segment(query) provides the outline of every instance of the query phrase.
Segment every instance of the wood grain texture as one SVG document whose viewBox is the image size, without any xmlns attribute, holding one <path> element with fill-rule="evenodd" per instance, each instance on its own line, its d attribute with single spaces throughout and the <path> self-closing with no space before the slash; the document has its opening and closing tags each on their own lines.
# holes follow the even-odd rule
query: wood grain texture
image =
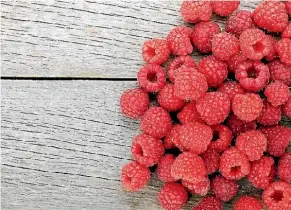
<svg viewBox="0 0 291 210">
<path fill-rule="evenodd" d="M 136 73 L 143 63 L 141 56 L 141 47 L 144 41 L 156 37 L 166 37 L 167 33 L 175 26 L 183 24 L 179 13 L 180 0 L 141 1 L 123 0 L 30 0 L 2 0 L 1 16 L 2 50 L 1 54 L 2 68 L 1 76 L 22 77 L 65 77 L 136 78 Z M 252 10 L 259 1 L 241 1 L 240 8 Z M 214 19 L 220 23 L 224 23 L 226 19 L 213 16 Z M 192 54 L 197 61 L 201 57 L 196 51 Z"/>
</svg>

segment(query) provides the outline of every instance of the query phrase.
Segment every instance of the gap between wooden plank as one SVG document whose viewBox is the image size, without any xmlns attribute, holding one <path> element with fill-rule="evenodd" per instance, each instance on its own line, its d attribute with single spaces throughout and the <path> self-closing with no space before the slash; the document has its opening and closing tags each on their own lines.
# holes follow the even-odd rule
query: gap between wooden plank
<svg viewBox="0 0 291 210">
<path fill-rule="evenodd" d="M 1 76 L 1 80 L 90 80 L 107 81 L 137 81 L 137 79 L 135 78 L 101 78 L 83 77 L 23 77 L 15 76 L 17 77 L 5 76 Z"/>
</svg>

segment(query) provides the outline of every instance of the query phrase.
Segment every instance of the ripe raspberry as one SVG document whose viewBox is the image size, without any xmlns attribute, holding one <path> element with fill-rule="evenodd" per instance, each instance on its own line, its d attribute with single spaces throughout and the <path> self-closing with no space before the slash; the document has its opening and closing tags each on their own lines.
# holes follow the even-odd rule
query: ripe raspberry
<svg viewBox="0 0 291 210">
<path fill-rule="evenodd" d="M 198 72 L 202 73 L 206 78 L 209 87 L 217 87 L 221 85 L 226 78 L 228 74 L 227 64 L 218 60 L 213 56 L 209 56 L 200 60 Z"/>
<path fill-rule="evenodd" d="M 291 118 L 291 96 L 286 103 L 282 106 L 282 111 L 284 115 L 290 118 Z"/>
<path fill-rule="evenodd" d="M 214 35 L 220 33 L 221 31 L 219 26 L 217 23 L 210 21 L 208 22 L 201 22 L 195 25 L 193 29 L 193 31 L 191 35 L 191 39 L 195 47 L 202 53 L 209 53 L 212 51 L 211 42 Z"/>
<path fill-rule="evenodd" d="M 138 118 L 143 115 L 146 110 L 148 109 L 150 101 L 149 98 L 148 94 L 145 92 L 140 88 L 136 88 L 134 89 L 130 89 L 125 91 L 121 96 L 120 103 L 121 111 L 124 115 L 125 116 L 134 119 Z"/>
<path fill-rule="evenodd" d="M 229 114 L 230 110 L 230 101 L 227 95 L 221 92 L 208 92 L 210 93 L 206 93 L 206 95 L 199 99 L 196 106 L 198 112 L 202 118 L 207 124 L 212 125 L 218 124 L 222 122 L 226 119 Z"/>
<path fill-rule="evenodd" d="M 269 210 L 290 210 L 291 208 L 291 185 L 287 183 L 283 182 L 274 182 L 266 189 L 264 191 L 262 195 L 262 199 L 266 206 Z"/>
<path fill-rule="evenodd" d="M 170 54 L 170 50 L 168 47 L 166 40 L 160 39 L 153 39 L 145 42 L 142 49 L 142 54 L 143 58 L 146 62 L 159 65 L 160 64 L 164 63 L 168 58 Z"/>
<path fill-rule="evenodd" d="M 272 105 L 276 107 L 281 105 L 283 104 L 289 99 L 290 95 L 289 89 L 288 86 L 283 83 L 279 81 L 275 81 L 267 86 L 264 92 L 265 95 L 267 99 Z"/>
<path fill-rule="evenodd" d="M 242 63 L 243 61 L 247 60 L 247 58 L 240 50 L 240 53 L 235 55 L 231 57 L 229 61 L 227 61 L 228 66 L 228 70 L 231 72 L 235 72 L 235 69 L 236 71 L 238 65 Z"/>
<path fill-rule="evenodd" d="M 196 23 L 196 22 L 205 21 L 209 21 L 211 18 L 212 13 L 212 9 L 210 3 L 211 2 L 201 1 L 190 1 L 186 0 L 182 3 L 180 11 L 183 19 L 187 22 Z"/>
<path fill-rule="evenodd" d="M 219 177 L 221 176 L 214 178 L 211 183 L 213 193 L 217 196 L 216 197 L 225 202 L 229 201 L 234 198 L 238 191 L 238 186 L 237 182 L 233 180 L 229 180 L 223 177 Z"/>
<path fill-rule="evenodd" d="M 155 138 L 161 138 L 167 134 L 171 129 L 172 125 L 172 121 L 170 116 L 168 112 L 166 111 L 161 107 L 150 107 L 145 113 L 141 120 L 141 124 L 140 126 L 141 130 Z"/>
<path fill-rule="evenodd" d="M 223 83 L 218 89 L 218 91 L 223 93 L 227 94 L 231 102 L 232 102 L 233 99 L 235 95 L 240 94 L 244 94 L 245 92 L 245 91 L 240 85 L 240 84 L 234 81 L 227 81 Z"/>
<path fill-rule="evenodd" d="M 205 167 L 202 158 L 195 154 L 188 152 L 184 152 L 178 156 L 175 160 L 171 168 L 171 174 L 174 179 L 177 180 L 181 179 L 185 181 L 191 182 L 195 182 L 202 181 L 205 179 L 206 173 Z"/>
<path fill-rule="evenodd" d="M 204 180 L 202 181 L 195 182 L 191 182 L 183 181 L 182 179 L 182 185 L 186 187 L 189 191 L 192 194 L 197 195 L 204 196 L 208 193 L 210 186 L 210 180 L 208 178 L 204 178 Z"/>
<path fill-rule="evenodd" d="M 131 151 L 135 161 L 139 163 L 148 167 L 157 164 L 164 153 L 164 148 L 162 143 L 160 139 L 156 139 L 146 134 L 138 134 L 133 140 L 131 148 Z"/>
<path fill-rule="evenodd" d="M 122 170 L 121 171 L 121 179 L 123 187 L 128 191 L 138 191 L 144 187 L 149 182 L 150 178 L 150 172 L 148 168 L 133 161 L 132 161 L 123 166 Z"/>
<path fill-rule="evenodd" d="M 244 94 L 236 94 L 232 102 L 232 109 L 235 115 L 241 120 L 248 122 L 250 122 L 254 120 L 259 117 L 262 111 L 263 105 L 263 104 L 262 100 L 259 95 L 251 93 L 248 93 Z"/>
<path fill-rule="evenodd" d="M 288 14 L 291 15 L 291 2 L 287 0 L 288 1 L 284 1 L 285 7 Z"/>
<path fill-rule="evenodd" d="M 280 179 L 281 180 L 286 182 L 289 183 L 291 182 L 291 152 L 287 153 L 285 153 L 285 155 L 280 158 L 278 168 L 278 175 Z"/>
<path fill-rule="evenodd" d="M 211 4 L 213 12 L 220 16 L 228 16 L 230 15 L 239 7 L 240 1 L 211 1 Z"/>
<path fill-rule="evenodd" d="M 166 77 L 165 79 L 165 74 L 163 68 L 158 65 L 154 64 L 147 64 L 139 70 L 137 77 L 139 83 L 142 88 L 147 92 L 156 92 L 162 89 L 165 85 Z"/>
<path fill-rule="evenodd" d="M 158 194 L 158 201 L 159 203 L 164 209 L 169 210 L 177 210 L 182 208 L 186 203 L 188 199 L 188 195 L 185 189 L 181 184 L 177 183 L 166 183 L 161 189 L 161 190 Z"/>
<path fill-rule="evenodd" d="M 177 125 L 174 125 L 169 133 L 165 136 L 164 142 L 164 146 L 166 149 L 175 148 L 173 147 L 178 147 L 180 151 L 185 151 L 186 149 L 182 144 L 180 138 L 179 139 L 179 134 L 181 127 L 181 125 L 179 124 L 175 124 Z"/>
<path fill-rule="evenodd" d="M 190 36 L 192 31 L 191 30 L 191 29 L 185 26 L 179 26 L 171 30 L 167 37 L 167 43 L 171 51 L 174 55 L 185 55 L 190 54 L 193 50 L 193 46 L 191 45 Z"/>
<path fill-rule="evenodd" d="M 158 93 L 157 100 L 160 106 L 162 107 L 169 112 L 176 111 L 182 108 L 185 104 L 184 100 L 181 99 L 174 95 L 174 86 L 175 85 L 167 83 L 164 88 Z"/>
<path fill-rule="evenodd" d="M 282 39 L 276 43 L 275 48 L 275 49 L 278 54 L 280 58 L 281 62 L 289 66 L 291 66 L 291 39 L 285 38 Z"/>
<path fill-rule="evenodd" d="M 199 202 L 200 203 L 191 210 L 222 210 L 222 203 L 218 198 L 211 196 L 207 196 L 209 197 L 205 197 Z"/>
<path fill-rule="evenodd" d="M 217 151 L 218 152 L 222 152 L 230 146 L 232 138 L 232 133 L 229 128 L 221 124 L 222 125 L 216 125 L 212 126 L 213 132 L 213 138 L 208 148 L 208 149 Z"/>
<path fill-rule="evenodd" d="M 227 23 L 226 21 L 225 31 L 228 32 L 229 32 L 239 37 L 243 31 L 247 30 L 245 29 L 253 28 L 255 27 L 253 22 L 252 19 L 252 13 L 249 11 L 245 10 L 241 10 L 239 11 L 238 11 L 228 18 Z"/>
<path fill-rule="evenodd" d="M 243 54 L 248 58 L 252 60 L 259 60 L 263 58 L 265 56 L 269 54 L 272 48 L 272 45 L 269 39 L 265 34 L 264 32 L 258 29 L 248 29 L 244 31 L 243 31 L 239 39 L 240 47 Z"/>
<path fill-rule="evenodd" d="M 219 169 L 220 159 L 220 154 L 216 150 L 208 149 L 207 149 L 201 156 L 204 162 L 205 166 L 205 167 L 207 174 L 211 174 L 215 172 Z"/>
<path fill-rule="evenodd" d="M 270 75 L 270 80 L 274 81 L 276 80 L 280 81 L 289 86 L 290 84 L 291 86 L 291 69 L 284 64 L 278 60 L 274 60 L 276 61 L 271 62 L 268 64 Z"/>
<path fill-rule="evenodd" d="M 195 122 L 194 123 L 190 123 L 182 125 L 182 126 L 179 133 L 179 138 L 182 144 L 185 148 L 191 152 L 196 154 L 200 154 L 206 151 L 207 148 L 211 141 L 212 137 L 212 129 L 207 125 L 201 123 Z"/>
<path fill-rule="evenodd" d="M 254 23 L 258 25 L 258 26 L 271 32 L 282 32 L 287 25 L 288 23 L 288 16 L 283 3 L 278 1 L 263 1 L 263 2 L 259 4 L 253 13 L 253 19 Z"/>
<path fill-rule="evenodd" d="M 285 28 L 281 35 L 281 38 L 291 38 L 291 22 L 289 22 L 288 26 Z"/>
<path fill-rule="evenodd" d="M 263 210 L 263 206 L 259 200 L 251 196 L 240 196 L 236 202 L 235 202 L 234 206 L 234 210 Z"/>
<path fill-rule="evenodd" d="M 271 61 L 273 60 L 278 56 L 276 51 L 275 50 L 275 46 L 277 42 L 275 38 L 270 35 L 267 35 L 267 39 L 268 37 L 270 44 L 271 42 L 272 48 L 271 46 L 270 51 L 265 57 L 265 58 L 267 61 Z"/>
<path fill-rule="evenodd" d="M 257 92 L 265 87 L 269 79 L 269 71 L 268 67 L 259 61 L 255 61 L 247 60 L 238 65 L 236 70 L 235 72 L 235 76 L 236 78 L 244 89 L 250 92 Z"/>
<path fill-rule="evenodd" d="M 214 56 L 218 59 L 223 61 L 227 61 L 230 60 L 231 57 L 239 53 L 240 48 L 238 39 L 233 35 L 229 33 L 223 32 L 213 36 L 212 43 L 212 51 Z"/>
<path fill-rule="evenodd" d="M 225 150 L 221 156 L 220 161 L 220 171 L 223 176 L 227 179 L 234 180 L 238 180 L 249 174 L 250 168 L 250 164 L 248 159 L 246 155 L 241 152 L 235 147 L 231 147 L 226 150 Z"/>
<path fill-rule="evenodd" d="M 184 108 L 177 114 L 177 117 L 182 124 L 184 124 L 194 122 L 202 122 L 202 119 L 201 119 L 199 114 L 196 108 L 196 103 L 192 102 L 187 104 L 186 104 Z"/>
<path fill-rule="evenodd" d="M 265 134 L 267 138 L 268 144 L 267 152 L 271 155 L 276 156 L 274 157 L 279 157 L 284 155 L 286 149 L 287 149 L 289 142 L 291 138 L 291 129 L 287 127 L 278 125 L 276 126 L 274 126 L 265 128 L 261 128 L 261 131 Z"/>
<path fill-rule="evenodd" d="M 247 131 L 254 130 L 256 129 L 257 125 L 255 121 L 247 122 L 240 120 L 237 116 L 233 115 L 231 115 L 228 119 L 228 120 L 227 124 L 229 128 L 232 132 L 233 135 L 236 136 Z"/>
<path fill-rule="evenodd" d="M 259 118 L 257 119 L 258 123 L 259 123 L 266 126 L 275 125 L 279 123 L 281 119 L 281 111 L 280 107 L 275 107 L 273 106 L 265 100 L 264 99 L 263 104 L 264 104 L 262 112 Z"/>
<path fill-rule="evenodd" d="M 162 157 L 158 164 L 157 169 L 157 176 L 161 181 L 166 182 L 172 182 L 176 181 L 174 179 L 171 175 L 171 167 L 173 164 L 175 159 L 174 155 L 170 154 L 166 154 L 166 155 Z"/>
</svg>

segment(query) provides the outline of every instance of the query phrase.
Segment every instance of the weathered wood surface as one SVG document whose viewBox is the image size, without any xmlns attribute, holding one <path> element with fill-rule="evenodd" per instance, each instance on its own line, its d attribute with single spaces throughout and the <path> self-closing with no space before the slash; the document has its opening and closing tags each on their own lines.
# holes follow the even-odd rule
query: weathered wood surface
<svg viewBox="0 0 291 210">
<path fill-rule="evenodd" d="M 89 77 L 134 78 L 138 70 L 143 63 L 141 56 L 141 46 L 144 41 L 156 37 L 165 37 L 172 27 L 183 24 L 179 11 L 180 0 L 141 1 L 125 0 L 30 0 L 2 0 L 1 16 L 2 50 L 1 54 L 2 68 L 1 76 L 22 77 Z M 245 0 L 241 2 L 240 8 L 252 10 L 258 2 Z M 212 17 L 221 23 L 225 22 L 225 18 Z M 200 57 L 197 52 L 192 53 L 197 61 Z"/>
</svg>

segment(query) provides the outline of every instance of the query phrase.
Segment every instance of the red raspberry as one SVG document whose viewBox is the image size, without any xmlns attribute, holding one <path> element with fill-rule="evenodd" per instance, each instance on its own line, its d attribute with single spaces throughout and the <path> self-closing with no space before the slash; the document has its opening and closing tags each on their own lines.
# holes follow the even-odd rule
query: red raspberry
<svg viewBox="0 0 291 210">
<path fill-rule="evenodd" d="M 267 99 L 272 105 L 276 107 L 281 105 L 285 103 L 289 98 L 290 96 L 289 87 L 283 83 L 279 81 L 275 81 L 267 86 L 264 92 L 265 95 Z"/>
<path fill-rule="evenodd" d="M 211 4 L 213 12 L 220 16 L 227 16 L 231 15 L 239 6 L 240 2 L 239 0 L 237 1 L 211 1 Z"/>
<path fill-rule="evenodd" d="M 209 56 L 200 60 L 198 72 L 202 73 L 206 78 L 209 87 L 217 87 L 223 83 L 223 82 L 227 77 L 228 73 L 227 64 L 223 62 L 218 60 L 213 56 Z"/>
<path fill-rule="evenodd" d="M 156 139 L 146 134 L 138 134 L 133 140 L 131 148 L 131 151 L 135 161 L 139 163 L 148 167 L 157 164 L 164 153 L 164 148 L 162 143 L 160 139 Z"/>
<path fill-rule="evenodd" d="M 238 191 L 238 185 L 236 181 L 232 180 L 225 179 L 224 177 L 217 177 L 213 179 L 211 184 L 213 193 L 217 196 L 216 197 L 225 202 L 229 201 L 234 198 Z"/>
<path fill-rule="evenodd" d="M 282 111 L 284 115 L 290 118 L 291 118 L 291 96 L 286 103 L 282 106 Z"/>
<path fill-rule="evenodd" d="M 207 124 L 212 125 L 218 124 L 222 122 L 226 119 L 229 114 L 230 110 L 230 101 L 227 95 L 221 92 L 210 92 L 198 100 L 196 107 L 198 112 L 202 118 Z"/>
<path fill-rule="evenodd" d="M 275 107 L 273 106 L 265 100 L 264 99 L 263 104 L 264 104 L 262 112 L 259 118 L 257 119 L 258 123 L 259 123 L 266 126 L 275 125 L 279 123 L 281 119 L 281 111 L 280 107 Z"/>
<path fill-rule="evenodd" d="M 285 38 L 283 38 L 276 43 L 275 48 L 275 49 L 278 54 L 280 58 L 281 62 L 289 66 L 291 66 L 291 39 Z"/>
<path fill-rule="evenodd" d="M 191 182 L 195 182 L 202 181 L 205 179 L 206 173 L 205 167 L 202 158 L 195 154 L 188 152 L 184 152 L 178 156 L 175 160 L 171 168 L 171 174 L 174 179 L 177 180 L 181 179 L 185 181 Z"/>
<path fill-rule="evenodd" d="M 225 150 L 221 156 L 220 161 L 220 171 L 223 176 L 227 179 L 234 180 L 238 180 L 249 174 L 250 168 L 250 164 L 248 159 L 246 155 L 241 152 L 235 147 L 231 147 L 226 150 Z"/>
<path fill-rule="evenodd" d="M 232 138 L 232 133 L 229 128 L 221 124 L 222 125 L 216 125 L 212 126 L 213 132 L 213 139 L 210 144 L 208 149 L 214 150 L 218 152 L 222 152 L 230 146 Z"/>
<path fill-rule="evenodd" d="M 291 22 L 289 22 L 288 26 L 285 28 L 281 35 L 281 38 L 291 38 Z"/>
<path fill-rule="evenodd" d="M 232 102 L 233 99 L 235 95 L 240 94 L 244 94 L 245 92 L 245 91 L 240 85 L 240 84 L 234 81 L 227 81 L 223 83 L 218 89 L 219 92 L 223 92 L 223 93 L 227 94 L 231 102 Z"/>
<path fill-rule="evenodd" d="M 159 64 L 157 65 L 164 63 L 168 58 L 170 54 L 170 50 L 168 47 L 166 40 L 160 39 L 153 39 L 145 42 L 142 49 L 142 54 L 143 58 L 146 62 L 154 64 Z"/>
<path fill-rule="evenodd" d="M 267 61 L 271 61 L 273 60 L 278 56 L 276 51 L 275 50 L 275 46 L 277 42 L 275 38 L 270 35 L 267 35 L 267 39 L 268 37 L 270 44 L 271 42 L 272 48 L 271 47 L 270 51 L 265 57 L 265 58 Z"/>
<path fill-rule="evenodd" d="M 128 191 L 138 191 L 145 186 L 149 182 L 150 178 L 150 172 L 148 168 L 133 161 L 132 161 L 123 166 L 122 170 L 121 171 L 121 179 L 123 187 Z"/>
<path fill-rule="evenodd" d="M 210 21 L 208 22 L 201 22 L 195 25 L 193 29 L 193 31 L 191 35 L 191 39 L 195 47 L 202 53 L 210 53 L 212 49 L 211 44 L 212 39 L 214 35 L 220 33 L 221 31 L 219 26 L 217 23 Z"/>
<path fill-rule="evenodd" d="M 139 70 L 137 77 L 139 83 L 142 88 L 147 92 L 156 92 L 162 89 L 165 85 L 166 78 L 165 75 L 163 68 L 161 66 L 154 64 L 147 64 Z"/>
<path fill-rule="evenodd" d="M 121 111 L 124 115 L 125 116 L 134 119 L 138 118 L 143 115 L 148 108 L 150 102 L 148 94 L 145 92 L 140 88 L 136 88 L 134 89 L 130 89 L 125 91 L 121 96 L 120 103 Z"/>
<path fill-rule="evenodd" d="M 205 197 L 199 202 L 200 203 L 191 210 L 222 210 L 222 203 L 218 198 L 211 196 L 207 196 L 209 197 Z"/>
<path fill-rule="evenodd" d="M 250 92 L 257 92 L 265 87 L 269 79 L 269 71 L 268 67 L 259 61 L 255 61 L 247 60 L 238 65 L 236 70 L 235 72 L 235 76 L 236 78 L 244 89 Z"/>
<path fill-rule="evenodd" d="M 207 178 L 206 178 L 202 181 L 195 182 L 191 182 L 183 181 L 182 179 L 182 185 L 186 187 L 189 191 L 192 194 L 197 195 L 204 196 L 208 193 L 210 186 L 210 180 Z"/>
<path fill-rule="evenodd" d="M 278 175 L 280 179 L 280 180 L 285 181 L 288 183 L 290 183 L 291 181 L 291 152 L 287 153 L 285 153 L 285 155 L 280 158 L 278 168 Z"/>
<path fill-rule="evenodd" d="M 251 182 L 254 187 L 264 189 L 268 187 L 274 180 L 276 171 L 275 170 L 275 165 L 274 161 L 272 157 L 269 157 L 263 156 L 260 160 L 254 161 L 251 166 L 250 172 L 247 178 Z"/>
<path fill-rule="evenodd" d="M 258 118 L 262 112 L 263 104 L 262 100 L 259 95 L 251 93 L 248 93 L 244 94 L 236 94 L 232 102 L 232 109 L 235 115 L 241 120 L 248 122 L 250 122 Z"/>
<path fill-rule="evenodd" d="M 159 203 L 164 209 L 169 210 L 177 210 L 182 208 L 186 203 L 188 199 L 188 195 L 185 189 L 181 184 L 177 183 L 166 183 L 161 189 L 161 190 L 158 194 L 158 201 Z"/>
<path fill-rule="evenodd" d="M 278 1 L 263 1 L 263 2 L 259 4 L 253 13 L 253 19 L 254 23 L 258 25 L 258 26 L 267 30 L 271 32 L 282 32 L 287 25 L 288 23 L 288 16 L 283 3 Z"/>
<path fill-rule="evenodd" d="M 161 107 L 150 107 L 145 113 L 141 120 L 141 124 L 140 126 L 141 130 L 155 138 L 161 138 L 167 134 L 171 129 L 172 125 L 172 121 L 170 116 L 168 112 L 166 111 Z"/>
<path fill-rule="evenodd" d="M 291 1 L 287 1 L 289 0 L 285 1 L 284 2 L 286 10 L 290 16 L 291 14 Z"/>
<path fill-rule="evenodd" d="M 278 125 L 276 126 L 274 126 L 266 128 L 261 128 L 261 131 L 266 135 L 268 143 L 268 147 L 267 152 L 271 155 L 276 156 L 274 157 L 279 157 L 284 155 L 286 149 L 287 149 L 289 142 L 291 138 L 291 130 L 290 128 Z"/>
<path fill-rule="evenodd" d="M 240 48 L 239 47 L 239 42 L 237 38 L 233 35 L 229 33 L 223 32 L 213 36 L 212 43 L 212 51 L 214 56 L 218 59 L 223 61 L 227 61 L 230 60 L 231 57 L 239 53 Z"/>
<path fill-rule="evenodd" d="M 166 155 L 162 157 L 158 164 L 157 169 L 157 176 L 161 181 L 166 182 L 173 182 L 175 181 L 173 177 L 171 175 L 171 167 L 173 164 L 175 160 L 175 156 L 171 154 L 166 154 Z"/>
<path fill-rule="evenodd" d="M 200 154 L 206 151 L 207 148 L 211 141 L 212 137 L 212 129 L 207 125 L 200 123 L 196 122 L 194 123 L 190 123 L 182 125 L 182 126 L 179 133 L 179 138 L 182 144 L 185 148 L 191 152 L 196 154 Z"/>
<path fill-rule="evenodd" d="M 252 20 L 252 13 L 249 11 L 245 10 L 241 10 L 239 11 L 238 11 L 228 18 L 227 23 L 226 21 L 225 31 L 228 32 L 229 32 L 239 37 L 243 31 L 250 28 L 254 28 L 254 24 Z"/>
<path fill-rule="evenodd" d="M 196 23 L 196 22 L 205 21 L 209 21 L 211 18 L 212 13 L 212 9 L 210 3 L 211 2 L 201 1 L 193 1 L 186 0 L 182 3 L 180 11 L 183 19 L 187 22 Z"/>
<path fill-rule="evenodd" d="M 271 62 L 268 64 L 270 75 L 270 80 L 274 81 L 276 80 L 280 81 L 289 86 L 290 84 L 291 86 L 291 69 L 284 64 L 278 60 L 274 60 L 276 61 Z"/>
<path fill-rule="evenodd" d="M 174 95 L 174 86 L 175 85 L 167 83 L 164 88 L 158 93 L 157 100 L 160 106 L 164 108 L 166 110 L 170 112 L 175 111 L 177 111 L 182 108 L 185 104 L 184 100 L 181 99 Z"/>
<path fill-rule="evenodd" d="M 169 35 L 167 37 L 167 43 L 170 49 L 174 55 L 185 55 L 190 54 L 193 50 L 193 46 L 191 45 L 190 36 L 192 31 L 191 30 L 191 29 L 185 26 L 178 26 L 170 31 Z"/>
<path fill-rule="evenodd" d="M 235 202 L 234 206 L 234 210 L 263 210 L 263 206 L 259 200 L 251 196 L 240 196 L 236 202 Z"/>
<path fill-rule="evenodd" d="M 270 52 L 272 48 L 272 44 L 269 39 L 265 34 L 264 32 L 258 29 L 248 29 L 244 31 L 243 31 L 239 39 L 240 47 L 243 54 L 248 58 L 252 60 L 259 60 L 268 55 Z"/>
<path fill-rule="evenodd" d="M 205 166 L 205 167 L 207 174 L 211 174 L 215 172 L 219 169 L 220 159 L 220 154 L 216 150 L 208 149 L 207 149 L 201 156 L 204 162 Z"/>
<path fill-rule="evenodd" d="M 264 134 L 261 132 L 257 130 L 252 130 L 254 131 L 248 131 L 239 135 L 236 139 L 236 146 L 240 151 L 246 155 L 250 161 L 259 160 L 267 148 L 267 140 Z"/>
<path fill-rule="evenodd" d="M 236 136 L 247 131 L 254 130 L 256 129 L 257 125 L 255 121 L 247 122 L 240 120 L 237 116 L 233 115 L 231 115 L 228 119 L 228 120 L 227 124 L 230 129 L 231 130 L 233 135 Z"/>
<path fill-rule="evenodd" d="M 198 112 L 196 108 L 196 103 L 192 102 L 190 103 L 188 103 L 177 115 L 177 117 L 182 124 L 184 124 L 192 122 L 202 122 L 202 121 Z"/>
<path fill-rule="evenodd" d="M 179 134 L 181 127 L 181 125 L 179 124 L 175 124 L 177 125 L 174 125 L 169 133 L 165 136 L 164 142 L 164 146 L 166 149 L 175 148 L 173 147 L 178 147 L 180 151 L 184 151 L 186 150 L 182 144 L 180 138 L 179 139 Z"/>
<path fill-rule="evenodd" d="M 238 65 L 242 63 L 243 61 L 247 60 L 247 58 L 240 50 L 240 53 L 235 55 L 231 57 L 229 61 L 227 61 L 228 66 L 228 70 L 231 72 L 235 72 L 235 69 L 236 71 Z"/>
<path fill-rule="evenodd" d="M 266 189 L 264 191 L 262 195 L 262 199 L 266 206 L 269 210 L 290 210 L 291 208 L 291 185 L 287 183 L 283 182 L 274 182 Z"/>
</svg>

